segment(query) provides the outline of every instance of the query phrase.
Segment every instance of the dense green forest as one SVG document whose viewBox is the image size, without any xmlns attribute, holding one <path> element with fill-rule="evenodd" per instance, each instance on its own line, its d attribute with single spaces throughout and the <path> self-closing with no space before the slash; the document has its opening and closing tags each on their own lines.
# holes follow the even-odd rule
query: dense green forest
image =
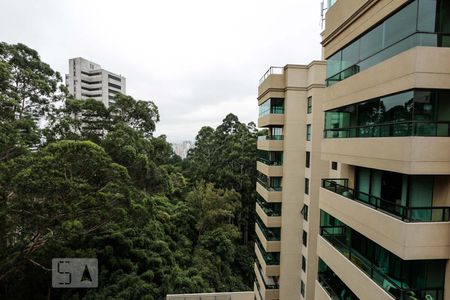
<svg viewBox="0 0 450 300">
<path fill-rule="evenodd" d="M 167 293 L 211 292 L 251 290 L 253 286 L 253 260 L 256 141 L 257 131 L 255 124 L 242 124 L 234 114 L 228 114 L 218 128 L 204 127 L 199 130 L 195 143 L 185 160 L 175 155 L 165 137 L 153 135 L 159 119 L 158 107 L 151 101 L 134 100 L 131 96 L 118 95 L 108 109 L 99 101 L 73 99 L 61 81 L 61 76 L 41 60 L 37 52 L 22 44 L 12 45 L 0 42 L 0 299 L 163 299 Z M 51 289 L 51 259 L 57 257 L 90 257 L 99 259 L 99 287 L 95 289 Z"/>
</svg>

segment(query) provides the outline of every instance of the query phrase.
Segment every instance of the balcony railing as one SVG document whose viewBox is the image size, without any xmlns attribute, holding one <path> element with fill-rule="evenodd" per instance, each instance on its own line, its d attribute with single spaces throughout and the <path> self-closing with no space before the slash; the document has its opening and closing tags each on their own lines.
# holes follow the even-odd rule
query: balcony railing
<svg viewBox="0 0 450 300">
<path fill-rule="evenodd" d="M 280 237 L 281 237 L 280 233 L 281 229 L 279 227 L 273 228 L 267 228 L 259 218 L 258 216 L 256 219 L 256 222 L 263 234 L 265 238 L 269 241 L 280 241 Z"/>
<path fill-rule="evenodd" d="M 259 262 L 256 259 L 256 265 L 263 282 L 266 289 L 279 289 L 279 286 L 272 277 L 265 276 L 263 273 L 262 268 Z M 269 282 L 266 282 L 267 281 Z"/>
<path fill-rule="evenodd" d="M 281 166 L 283 162 L 281 161 L 276 161 L 267 159 L 260 157 L 258 157 L 257 160 L 267 165 L 272 166 Z"/>
<path fill-rule="evenodd" d="M 416 136 L 441 137 L 450 137 L 450 122 L 413 121 L 406 121 L 402 122 L 398 122 L 349 127 L 343 128 L 324 129 L 324 138 L 350 138 L 373 137 L 393 137 Z"/>
<path fill-rule="evenodd" d="M 339 283 L 334 280 L 328 276 L 327 277 L 328 274 L 321 273 L 319 272 L 318 276 L 318 280 L 320 284 L 328 294 L 332 300 L 339 300 L 343 299 L 348 300 L 358 300 L 359 298 L 354 295 L 348 287 L 344 285 L 340 282 Z"/>
<path fill-rule="evenodd" d="M 348 179 L 322 179 L 322 187 L 326 189 L 350 199 L 369 206 L 374 209 L 390 215 L 399 219 L 405 222 L 450 222 L 450 207 L 441 206 L 433 207 L 409 207 L 393 203 L 393 202 L 347 187 Z"/>
<path fill-rule="evenodd" d="M 284 69 L 283 67 L 279 67 L 271 66 L 260 79 L 259 82 L 260 86 L 270 75 L 280 75 L 284 74 Z"/>
<path fill-rule="evenodd" d="M 262 255 L 264 260 L 267 265 L 279 265 L 280 263 L 280 253 L 278 252 L 266 252 L 263 247 L 261 243 L 257 237 L 255 242 L 258 248 Z"/>
<path fill-rule="evenodd" d="M 282 191 L 282 187 L 280 186 L 271 186 L 265 181 L 260 178 L 257 177 L 257 182 L 259 182 L 266 190 L 271 191 Z"/>
<path fill-rule="evenodd" d="M 284 136 L 282 135 L 266 135 L 264 136 L 258 136 L 258 140 L 283 140 L 284 138 Z"/>
<path fill-rule="evenodd" d="M 358 268 L 362 271 L 377 284 L 396 299 L 405 300 L 415 299 L 420 300 L 429 300 L 427 299 L 439 300 L 443 300 L 444 289 L 440 287 L 438 288 L 426 288 L 420 289 L 408 288 L 407 284 L 392 278 L 386 274 L 379 268 L 365 257 L 338 239 L 336 236 L 344 237 L 345 226 L 339 226 L 329 227 L 325 226 L 320 228 L 320 235 L 331 244 L 343 255 Z"/>
<path fill-rule="evenodd" d="M 256 198 L 256 201 L 261 208 L 267 216 L 271 217 L 273 216 L 274 217 L 281 216 L 281 203 L 269 203 L 265 201 L 262 197 L 258 195 Z"/>
</svg>

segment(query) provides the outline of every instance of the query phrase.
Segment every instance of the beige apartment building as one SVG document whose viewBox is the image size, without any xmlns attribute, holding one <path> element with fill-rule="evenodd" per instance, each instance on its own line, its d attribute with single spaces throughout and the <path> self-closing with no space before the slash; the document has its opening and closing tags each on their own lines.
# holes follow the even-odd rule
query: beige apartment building
<svg viewBox="0 0 450 300">
<path fill-rule="evenodd" d="M 324 138 L 321 145 L 321 159 L 334 162 L 335 170 L 330 170 L 328 179 L 323 179 L 319 194 L 320 222 L 320 235 L 317 241 L 319 264 L 318 280 L 315 286 L 315 299 L 401 299 L 450 300 L 450 51 L 450 1 L 438 0 L 399 0 L 353 1 L 338 0 L 326 13 L 326 27 L 323 33 L 323 51 L 327 64 L 327 71 L 323 105 L 325 123 Z"/>
<path fill-rule="evenodd" d="M 322 61 L 315 61 L 308 65 L 287 65 L 283 68 L 271 67 L 261 79 L 258 91 L 259 117 L 258 126 L 267 130 L 267 135 L 260 136 L 258 141 L 257 184 L 257 201 L 256 210 L 257 214 L 255 251 L 256 255 L 255 271 L 256 275 L 255 288 L 255 298 L 260 299 L 299 299 L 300 295 L 314 300 L 314 289 L 307 286 L 314 286 L 317 276 L 318 261 L 316 254 L 316 248 L 319 225 L 319 188 L 321 180 L 328 172 L 328 162 L 320 160 L 320 148 L 324 123 L 324 116 L 321 107 L 325 85 L 326 63 Z"/>
<path fill-rule="evenodd" d="M 288 65 L 282 69 L 271 68 L 262 79 L 258 91 L 260 111 L 259 126 L 268 130 L 267 136 L 258 141 L 257 225 L 255 298 L 260 299 L 371 299 L 450 300 L 450 0 L 338 0 L 329 2 L 322 44 L 324 62 L 314 62 L 308 66 Z"/>
</svg>

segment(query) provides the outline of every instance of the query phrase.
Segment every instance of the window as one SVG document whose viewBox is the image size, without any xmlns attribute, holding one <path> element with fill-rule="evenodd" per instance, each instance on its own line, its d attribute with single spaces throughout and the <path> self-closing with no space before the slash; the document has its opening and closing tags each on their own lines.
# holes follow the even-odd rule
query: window
<svg viewBox="0 0 450 300">
<path fill-rule="evenodd" d="M 327 77 L 326 82 L 328 86 L 347 78 L 359 72 L 411 48 L 418 46 L 450 47 L 450 38 L 448 34 L 450 31 L 450 6 L 449 1 L 423 0 L 415 0 L 400 9 L 393 14 L 382 21 L 373 28 L 367 31 L 360 37 L 354 40 L 334 54 L 327 58 Z"/>
<path fill-rule="evenodd" d="M 110 83 L 109 81 L 108 86 L 111 87 L 121 90 L 121 86 L 116 84 Z"/>
<path fill-rule="evenodd" d="M 121 80 L 122 79 L 118 77 L 110 74 L 108 74 L 108 78 L 115 80 L 120 82 Z"/>
<path fill-rule="evenodd" d="M 312 96 L 309 96 L 307 99 L 307 114 L 310 114 L 312 111 Z"/>
<path fill-rule="evenodd" d="M 302 215 L 305 221 L 309 220 L 308 219 L 308 209 L 309 209 L 307 205 L 305 204 L 304 204 L 302 209 L 301 212 Z"/>
<path fill-rule="evenodd" d="M 305 247 L 307 247 L 307 233 L 304 229 L 303 231 L 302 238 L 302 242 Z"/>
<path fill-rule="evenodd" d="M 304 272 L 306 272 L 306 259 L 302 254 L 302 263 L 301 267 Z"/>
<path fill-rule="evenodd" d="M 303 281 L 301 279 L 301 287 L 300 292 L 303 298 L 304 296 L 305 298 L 305 285 Z"/>
<path fill-rule="evenodd" d="M 333 161 L 332 163 L 331 161 L 331 169 L 333 170 L 337 170 L 338 164 L 338 163 Z"/>
<path fill-rule="evenodd" d="M 309 178 L 305 178 L 305 188 L 304 190 L 305 194 L 309 195 Z"/>
<path fill-rule="evenodd" d="M 306 139 L 307 141 L 311 141 L 311 124 L 307 124 L 306 133 Z"/>
<path fill-rule="evenodd" d="M 325 138 L 377 137 L 410 136 L 450 136 L 449 124 L 450 118 L 450 102 L 445 100 L 450 96 L 449 90 L 436 90 L 414 89 L 366 100 L 361 102 L 338 108 L 325 112 Z"/>
<path fill-rule="evenodd" d="M 306 157 L 305 166 L 306 168 L 310 168 L 310 153 L 308 150 L 306 153 Z"/>
</svg>

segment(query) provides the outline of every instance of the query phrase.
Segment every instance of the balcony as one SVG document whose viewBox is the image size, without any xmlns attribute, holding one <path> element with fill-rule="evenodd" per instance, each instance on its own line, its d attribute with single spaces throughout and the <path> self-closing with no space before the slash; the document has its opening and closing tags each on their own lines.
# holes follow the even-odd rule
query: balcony
<svg viewBox="0 0 450 300">
<path fill-rule="evenodd" d="M 257 170 L 262 173 L 270 177 L 282 177 L 283 172 L 283 168 L 281 165 L 277 165 L 276 162 L 273 162 L 261 159 L 258 159 L 257 164 Z"/>
<path fill-rule="evenodd" d="M 257 149 L 259 150 L 272 151 L 283 151 L 283 144 L 284 136 L 282 135 L 268 135 L 264 136 L 258 136 L 257 145 Z"/>
<path fill-rule="evenodd" d="M 335 161 L 351 165 L 355 165 L 407 174 L 429 174 L 442 175 L 450 173 L 450 158 L 447 151 L 450 147 L 450 139 L 447 137 L 390 137 L 385 138 L 363 138 L 323 139 L 321 160 Z"/>
<path fill-rule="evenodd" d="M 358 267 L 349 260 L 330 243 L 321 236 L 318 236 L 317 241 L 317 254 L 335 273 L 354 293 L 358 298 L 366 300 L 391 300 L 395 299 L 381 287 L 372 280 Z M 318 287 L 315 289 L 323 290 L 322 298 L 327 300 L 326 296 L 330 299 L 337 300 L 342 298 L 336 298 L 330 295 L 321 284 L 317 283 Z"/>
<path fill-rule="evenodd" d="M 450 207 L 446 207 L 442 206 L 438 207 L 410 207 L 399 205 L 372 195 L 347 187 L 348 183 L 348 179 L 322 179 L 322 187 L 335 193 L 343 196 L 348 199 L 353 200 L 366 205 L 374 209 L 406 222 L 450 222 Z"/>
<path fill-rule="evenodd" d="M 439 300 L 443 300 L 444 291 L 444 287 L 432 287 L 418 288 L 410 287 L 407 282 L 404 282 L 397 278 L 394 278 L 388 274 L 389 271 L 381 267 L 353 248 L 349 241 L 346 231 L 349 227 L 345 226 L 321 226 L 320 235 L 354 266 L 356 267 L 386 292 L 394 299 L 412 299 L 425 300 L 430 299 Z M 415 273 L 412 277 L 419 277 L 424 275 Z M 425 265 L 428 261 L 422 261 Z M 389 259 L 388 262 L 394 264 Z M 440 274 L 441 276 L 445 276 L 444 274 Z M 441 265 L 445 268 L 444 264 Z"/>
<path fill-rule="evenodd" d="M 328 295 L 329 299 L 333 299 L 340 300 L 338 299 L 355 300 L 360 300 L 343 281 L 335 274 L 331 268 L 329 268 L 323 260 L 319 258 L 319 266 L 318 281 L 320 285 L 323 289 Z"/>
<path fill-rule="evenodd" d="M 261 243 L 258 239 L 256 239 L 255 246 L 255 252 L 264 274 L 268 276 L 279 276 L 280 274 L 280 253 L 278 252 L 266 252 L 263 247 Z"/>
<path fill-rule="evenodd" d="M 259 110 L 258 127 L 264 127 L 274 125 L 284 125 L 284 98 L 270 98 L 266 100 L 259 106 Z"/>
<path fill-rule="evenodd" d="M 282 202 L 282 194 L 281 190 L 269 189 L 268 189 L 262 184 L 257 180 L 256 184 L 256 188 L 257 194 L 259 194 L 266 202 L 273 203 L 277 203 Z"/>
<path fill-rule="evenodd" d="M 269 229 L 263 224 L 261 220 L 257 217 L 256 220 L 255 228 L 255 232 L 264 250 L 268 252 L 280 252 L 281 245 L 280 240 L 280 228 L 273 228 Z"/>
<path fill-rule="evenodd" d="M 259 263 L 256 261 L 254 269 L 256 275 L 256 279 L 255 283 L 257 292 L 262 299 L 267 300 L 274 300 L 279 299 L 279 292 L 278 277 L 269 277 L 264 274 Z"/>
<path fill-rule="evenodd" d="M 281 225 L 281 203 L 270 203 L 265 201 L 262 197 L 258 195 L 256 201 L 257 202 L 256 209 L 257 214 L 262 221 L 265 226 L 268 227 L 280 227 Z"/>
<path fill-rule="evenodd" d="M 393 204 L 378 197 L 359 192 L 347 187 L 347 179 L 325 179 L 319 193 L 320 203 L 320 208 L 358 230 L 363 234 L 403 259 L 450 259 L 450 227 L 448 207 L 431 207 L 423 208 L 409 207 Z"/>
</svg>

